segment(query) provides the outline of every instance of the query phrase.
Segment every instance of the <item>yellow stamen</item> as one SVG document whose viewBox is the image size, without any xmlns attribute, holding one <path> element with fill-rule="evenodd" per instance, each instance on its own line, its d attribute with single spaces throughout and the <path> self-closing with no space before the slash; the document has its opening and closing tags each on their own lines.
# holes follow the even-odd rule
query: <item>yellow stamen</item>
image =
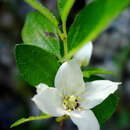
<svg viewBox="0 0 130 130">
<path fill-rule="evenodd" d="M 72 111 L 78 108 L 79 107 L 79 103 L 78 102 L 80 98 L 81 97 L 77 97 L 72 95 L 70 96 L 64 96 L 63 103 L 63 107 L 68 111 Z"/>
</svg>

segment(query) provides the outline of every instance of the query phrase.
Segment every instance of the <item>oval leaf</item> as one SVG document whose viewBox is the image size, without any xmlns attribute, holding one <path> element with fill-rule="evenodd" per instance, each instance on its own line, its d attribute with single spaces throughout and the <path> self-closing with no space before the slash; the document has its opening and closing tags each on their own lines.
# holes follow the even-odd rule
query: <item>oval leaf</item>
<svg viewBox="0 0 130 130">
<path fill-rule="evenodd" d="M 27 17 L 24 27 L 22 31 L 22 38 L 25 43 L 29 44 L 33 44 L 39 46 L 48 51 L 51 53 L 52 53 L 58 57 L 60 57 L 60 49 L 59 40 L 55 26 L 44 16 L 38 12 L 32 12 L 34 13 L 30 13 Z"/>
<path fill-rule="evenodd" d="M 86 6 L 78 15 L 76 18 L 69 31 L 68 38 L 68 43 L 69 51 L 70 51 L 66 57 L 66 58 L 70 58 L 75 53 L 86 43 L 95 39 L 99 34 L 100 33 L 108 26 L 115 17 L 119 15 L 123 8 L 125 8 L 130 2 L 130 0 L 124 0 L 126 1 L 118 0 L 95 0 L 95 1 Z"/>
<path fill-rule="evenodd" d="M 59 64 L 56 58 L 55 57 L 44 50 L 36 46 L 31 45 L 27 45 L 23 44 L 24 45 L 17 45 L 15 50 L 16 60 L 17 65 L 21 74 L 24 79 L 32 85 L 34 86 L 39 84 L 40 83 L 44 83 L 50 86 L 54 85 L 53 84 L 54 78 L 59 66 Z"/>
<path fill-rule="evenodd" d="M 93 111 L 95 114 L 98 120 L 101 125 L 104 123 L 105 123 L 105 121 L 109 119 L 115 111 L 118 103 L 119 102 L 119 98 L 114 94 L 111 94 L 105 101 L 94 108 Z"/>
</svg>

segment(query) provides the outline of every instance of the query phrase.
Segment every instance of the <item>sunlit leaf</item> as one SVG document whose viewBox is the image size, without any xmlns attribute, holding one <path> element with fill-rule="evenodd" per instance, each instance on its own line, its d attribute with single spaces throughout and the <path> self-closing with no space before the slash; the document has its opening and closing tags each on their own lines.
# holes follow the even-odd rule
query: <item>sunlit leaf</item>
<svg viewBox="0 0 130 130">
<path fill-rule="evenodd" d="M 130 2 L 130 0 L 94 0 L 94 1 L 87 5 L 77 16 L 69 31 L 68 38 L 68 44 L 69 52 L 66 58 L 70 58 L 72 56 L 86 43 L 93 40 L 108 26 L 115 17 L 119 15 L 122 10 L 126 7 L 127 7 Z"/>
</svg>

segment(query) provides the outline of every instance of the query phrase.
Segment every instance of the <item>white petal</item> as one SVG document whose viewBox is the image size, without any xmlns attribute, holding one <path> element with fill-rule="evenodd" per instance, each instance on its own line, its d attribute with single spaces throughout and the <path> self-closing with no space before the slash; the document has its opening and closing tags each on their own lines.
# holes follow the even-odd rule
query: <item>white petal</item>
<svg viewBox="0 0 130 130">
<path fill-rule="evenodd" d="M 37 87 L 37 93 L 32 99 L 40 110 L 44 113 L 46 113 L 53 116 L 59 116 L 64 115 L 64 110 L 62 108 L 62 99 L 60 94 L 56 88 L 50 88 L 46 85 L 42 84 L 39 84 Z"/>
<path fill-rule="evenodd" d="M 84 95 L 83 94 L 83 98 L 85 98 L 85 99 L 82 103 L 81 101 L 81 106 L 87 109 L 90 108 L 88 109 L 92 108 L 101 103 L 111 94 L 115 92 L 118 88 L 118 85 L 121 83 L 114 82 L 107 80 L 96 80 L 98 81 L 94 81 L 87 83 L 86 84 L 86 91 Z"/>
<path fill-rule="evenodd" d="M 85 85 L 83 80 L 83 76 L 79 65 L 75 60 L 71 60 L 71 61 L 66 62 L 62 64 L 57 73 L 55 79 L 55 87 L 59 90 L 61 90 L 63 94 L 67 95 L 70 94 L 74 94 L 78 92 L 79 93 L 85 89 Z"/>
<path fill-rule="evenodd" d="M 98 121 L 96 118 L 96 117 L 92 111 L 91 110 L 87 110 L 85 111 L 81 111 L 76 113 L 72 113 L 70 116 L 73 122 L 77 125 L 79 130 L 99 130 L 100 128 Z"/>
<path fill-rule="evenodd" d="M 82 47 L 74 56 L 74 57 L 78 62 L 81 66 L 87 66 L 90 60 L 92 54 L 93 46 L 92 42 L 88 42 L 90 43 L 84 44 L 86 45 Z"/>
</svg>

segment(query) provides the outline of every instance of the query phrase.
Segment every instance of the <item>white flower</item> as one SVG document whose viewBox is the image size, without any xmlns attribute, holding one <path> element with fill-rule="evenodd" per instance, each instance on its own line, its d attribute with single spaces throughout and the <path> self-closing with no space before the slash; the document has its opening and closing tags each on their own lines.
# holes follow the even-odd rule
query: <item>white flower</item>
<svg viewBox="0 0 130 130">
<path fill-rule="evenodd" d="M 75 59 L 71 60 L 71 61 L 63 63 L 59 69 L 56 75 L 55 80 L 55 88 L 51 88 L 44 84 L 39 84 L 37 87 L 37 95 L 34 96 L 32 100 L 33 100 L 41 111 L 55 117 L 66 115 L 69 115 L 73 122 L 78 126 L 79 130 L 98 130 L 100 129 L 98 121 L 95 116 L 91 109 L 97 105 L 103 102 L 108 96 L 116 91 L 118 87 L 119 83 L 117 83 L 107 80 L 100 80 L 87 83 L 84 83 L 83 78 L 83 76 L 79 65 Z"/>
<path fill-rule="evenodd" d="M 74 56 L 74 60 L 75 58 L 81 66 L 87 66 L 90 60 L 92 54 L 93 46 L 92 42 L 90 42 L 86 43 Z"/>
</svg>

